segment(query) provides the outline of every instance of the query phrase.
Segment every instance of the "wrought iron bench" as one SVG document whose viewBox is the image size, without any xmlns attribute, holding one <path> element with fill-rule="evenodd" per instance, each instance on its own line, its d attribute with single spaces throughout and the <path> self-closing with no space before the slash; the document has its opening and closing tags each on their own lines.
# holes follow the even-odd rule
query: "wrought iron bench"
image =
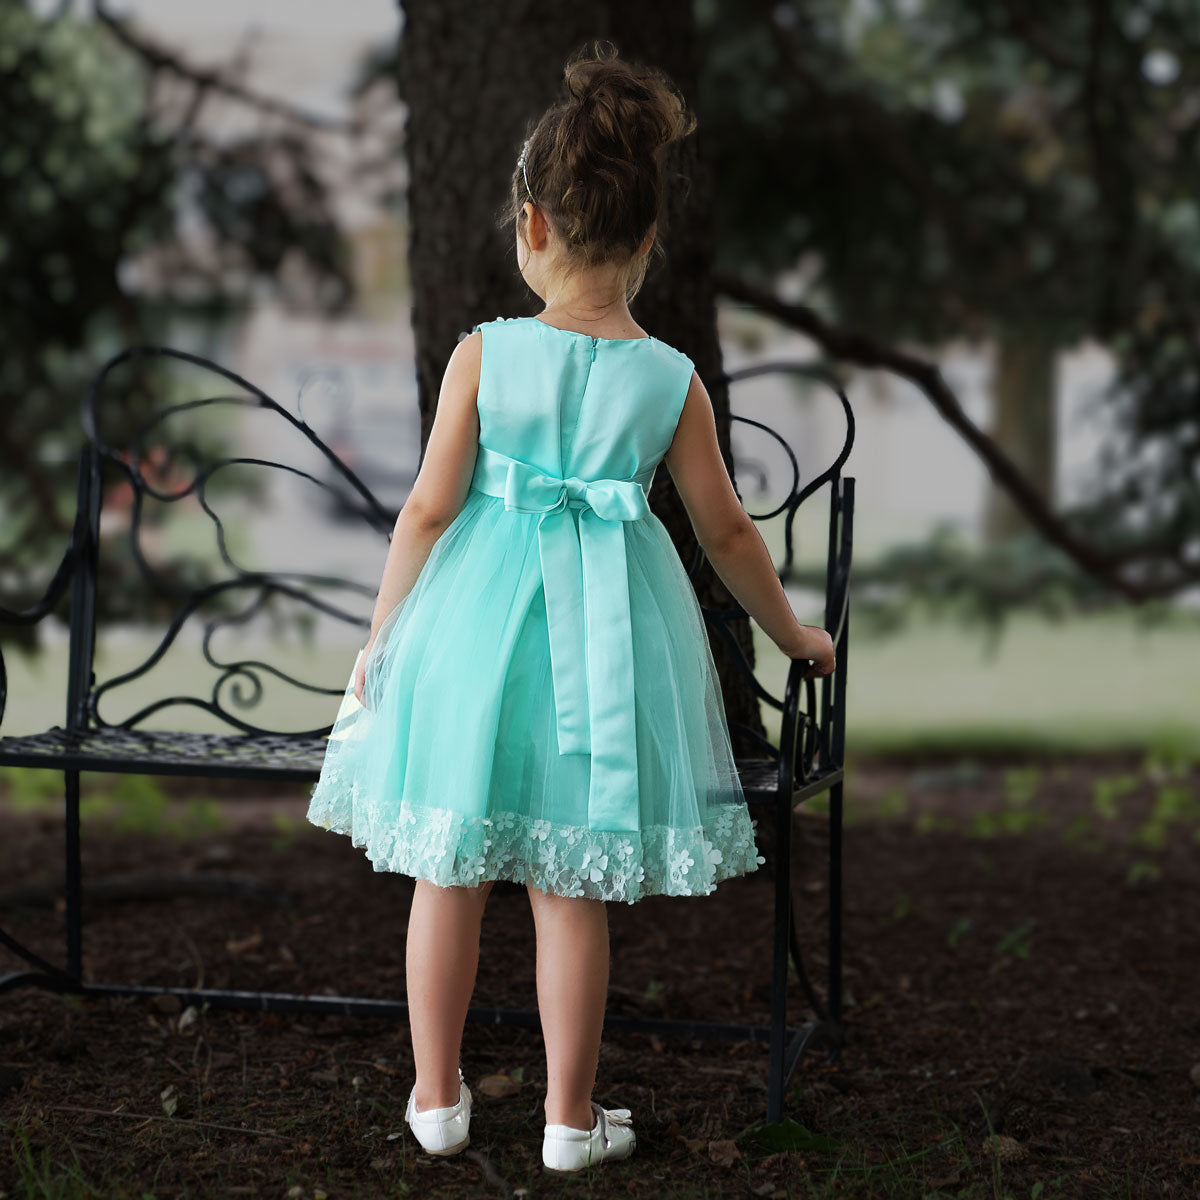
<svg viewBox="0 0 1200 1200">
<path fill-rule="evenodd" d="M 83 896 L 80 851 L 80 771 L 313 782 L 318 777 L 329 726 L 299 731 L 265 730 L 225 706 L 224 688 L 243 711 L 259 703 L 267 677 L 330 698 L 331 713 L 346 684 L 318 688 L 260 660 L 217 661 L 210 645 L 217 628 L 247 621 L 277 597 L 365 630 L 369 618 L 328 597 L 349 590 L 372 602 L 375 587 L 306 572 L 244 570 L 228 553 L 225 527 L 205 497 L 216 472 L 231 466 L 283 473 L 337 493 L 339 502 L 387 540 L 397 514 L 387 510 L 299 413 L 293 414 L 256 387 L 207 359 L 164 347 L 134 347 L 110 358 L 93 379 L 82 405 L 85 439 L 79 457 L 77 508 L 69 545 L 42 599 L 22 612 L 0 608 L 0 623 L 31 626 L 52 612 L 70 587 L 66 723 L 34 735 L 0 737 L 0 765 L 62 770 L 65 780 L 65 965 L 52 963 L 0 928 L 0 942 L 31 968 L 0 976 L 0 993 L 24 985 L 91 995 L 174 995 L 188 1005 L 407 1017 L 407 1004 L 401 1000 L 92 981 L 82 978 Z M 743 610 L 703 608 L 711 632 L 726 642 L 757 696 L 781 713 L 778 747 L 745 725 L 730 721 L 731 732 L 760 751 L 737 762 L 748 802 L 773 813 L 774 907 L 770 1023 L 764 1026 L 607 1013 L 605 1029 L 769 1042 L 767 1120 L 779 1121 L 786 1087 L 804 1048 L 824 1043 L 834 1059 L 842 1048 L 841 849 L 846 677 L 854 479 L 840 474 L 853 442 L 853 413 L 837 380 L 812 365 L 780 364 L 745 368 L 722 377 L 728 383 L 772 371 L 807 377 L 834 390 L 843 407 L 847 437 L 833 465 L 801 487 L 798 463 L 788 444 L 764 423 L 733 415 L 777 441 L 791 463 L 792 481 L 787 496 L 772 510 L 751 515 L 759 521 L 781 516 L 786 550 L 781 579 L 792 573 L 793 523 L 801 503 L 826 482 L 830 487 L 824 623 L 833 636 L 839 665 L 833 675 L 805 682 L 806 661 L 791 662 L 782 699 L 768 692 L 756 678 L 729 625 Z M 171 616 L 160 643 L 141 666 L 98 683 L 94 671 L 102 486 L 106 472 L 125 486 L 132 505 L 128 541 L 141 580 L 165 597 Z M 244 406 L 265 414 L 323 465 L 325 479 L 289 463 L 253 457 L 202 459 L 192 444 L 173 445 L 169 453 L 195 467 L 188 485 L 171 493 L 147 479 L 148 448 L 169 419 L 213 405 Z M 190 363 L 237 385 L 244 395 L 214 395 L 163 406 L 120 449 L 108 444 L 98 419 L 98 399 L 107 377 L 123 362 L 164 363 L 170 359 Z M 828 910 L 828 984 L 822 1001 L 803 970 L 790 882 L 793 809 L 829 791 Z M 166 578 L 143 554 L 141 520 L 146 501 L 168 504 L 195 496 L 215 526 L 225 576 L 191 587 Z M 98 703 L 107 692 L 146 673 L 163 656 L 190 618 L 194 628 L 206 606 L 247 596 L 249 602 L 205 621 L 203 655 L 218 673 L 210 696 L 165 696 L 115 723 L 102 718 Z M 155 712 L 177 705 L 195 706 L 235 732 L 169 732 L 139 727 Z M 787 1025 L 788 952 L 814 1017 L 796 1028 Z M 471 1006 L 467 1019 L 540 1027 L 537 1011 Z M 0 721 L 7 698 L 7 672 L 0 652 Z M 688 569 L 693 578 L 703 559 L 699 550 Z"/>
</svg>

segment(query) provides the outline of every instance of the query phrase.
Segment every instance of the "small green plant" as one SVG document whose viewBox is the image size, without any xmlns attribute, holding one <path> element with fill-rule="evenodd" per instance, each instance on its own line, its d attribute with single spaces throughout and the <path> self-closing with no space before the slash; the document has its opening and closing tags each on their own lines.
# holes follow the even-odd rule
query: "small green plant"
<svg viewBox="0 0 1200 1200">
<path fill-rule="evenodd" d="M 968 824 L 969 835 L 982 838 L 990 838 L 1002 834 L 1023 834 L 1034 828 L 1045 826 L 1049 819 L 1047 814 L 1034 809 L 1018 807 L 993 811 L 983 810 L 974 814 Z"/>
<path fill-rule="evenodd" d="M 17 1194 L 24 1196 L 35 1196 L 49 1200 L 98 1197 L 103 1193 L 87 1181 L 75 1151 L 69 1146 L 74 1162 L 69 1164 L 52 1158 L 50 1148 L 45 1146 L 36 1154 L 30 1143 L 28 1131 L 18 1127 L 14 1136 L 10 1138 L 10 1161 L 16 1172 L 16 1182 L 20 1190 Z"/>
<path fill-rule="evenodd" d="M 276 832 L 272 840 L 272 848 L 277 851 L 285 851 L 293 845 L 310 828 L 310 823 L 303 818 L 286 813 L 277 812 L 272 814 L 271 821 L 273 827 Z"/>
<path fill-rule="evenodd" d="M 1037 924 L 1037 918 L 1028 918 L 1013 929 L 1005 933 L 997 943 L 994 953 L 998 956 L 1009 956 L 1024 959 L 1029 959 L 1031 952 L 1031 939 L 1033 931 Z"/>
<path fill-rule="evenodd" d="M 1129 773 L 1095 780 L 1093 786 L 1092 809 L 1095 814 L 1105 820 L 1110 821 L 1119 816 L 1119 799 L 1135 790 L 1138 786 L 1140 781 L 1138 776 Z"/>
<path fill-rule="evenodd" d="M 1027 807 L 1036 796 L 1043 774 L 1043 769 L 1035 764 L 1025 767 L 1016 767 L 1005 770 L 1003 777 L 1003 784 L 1006 806 Z"/>
<path fill-rule="evenodd" d="M 952 815 L 927 811 L 919 814 L 914 823 L 914 831 L 921 834 L 934 832 L 939 830 L 953 832 L 958 828 L 958 823 Z"/>
<path fill-rule="evenodd" d="M 907 793 L 903 787 L 896 785 L 889 789 L 880 800 L 877 811 L 878 817 L 891 818 L 904 816 L 908 812 L 909 805 Z"/>
<path fill-rule="evenodd" d="M 1073 817 L 1062 832 L 1062 840 L 1065 845 L 1084 851 L 1099 852 L 1104 848 L 1103 840 L 1093 831 L 1091 815 L 1085 813 L 1081 813 Z"/>
<path fill-rule="evenodd" d="M 220 831 L 226 827 L 227 822 L 219 802 L 215 798 L 206 796 L 189 796 L 180 814 L 169 822 L 167 828 L 172 835 L 181 839 L 186 839 Z"/>
<path fill-rule="evenodd" d="M 1166 779 L 1180 779 L 1189 774 L 1196 764 L 1195 755 L 1185 747 L 1172 745 L 1162 745 L 1149 750 L 1143 760 L 1142 771 L 1146 778 L 1154 782 Z"/>
<path fill-rule="evenodd" d="M 1161 849 L 1165 844 L 1172 824 L 1200 827 L 1200 800 L 1189 785 L 1182 783 L 1161 783 L 1156 791 L 1155 798 L 1149 818 L 1132 834 L 1132 844 L 1148 848 Z"/>
<path fill-rule="evenodd" d="M 24 812 L 52 811 L 63 801 L 63 777 L 61 771 L 12 767 L 0 768 L 0 786 L 9 803 L 14 809 Z"/>
<path fill-rule="evenodd" d="M 1127 884 L 1133 888 L 1147 882 L 1157 882 L 1162 876 L 1162 868 L 1152 860 L 1144 858 L 1133 859 L 1126 869 L 1125 878 Z"/>
<path fill-rule="evenodd" d="M 973 922 L 969 916 L 963 916 L 956 919 L 951 925 L 948 931 L 946 940 L 948 948 L 952 950 L 956 949 L 959 942 L 966 933 L 972 928 Z"/>
<path fill-rule="evenodd" d="M 650 1000 L 658 998 L 666 989 L 666 983 L 656 979 L 651 979 L 648 983 L 645 992 L 645 999 Z"/>
</svg>

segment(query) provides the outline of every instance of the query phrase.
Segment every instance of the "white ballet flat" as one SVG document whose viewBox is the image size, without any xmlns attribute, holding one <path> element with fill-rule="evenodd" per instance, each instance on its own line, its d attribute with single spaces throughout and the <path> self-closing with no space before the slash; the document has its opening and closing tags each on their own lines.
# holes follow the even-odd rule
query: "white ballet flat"
<svg viewBox="0 0 1200 1200">
<path fill-rule="evenodd" d="M 631 1111 L 625 1108 L 608 1110 L 591 1100 L 594 1124 L 590 1132 L 562 1124 L 546 1124 L 543 1145 L 543 1164 L 546 1171 L 552 1174 L 573 1174 L 607 1159 L 621 1159 L 631 1155 L 636 1145 L 636 1137 L 631 1124 Z"/>
<path fill-rule="evenodd" d="M 461 1066 L 459 1066 L 460 1094 L 458 1104 L 422 1111 L 417 1110 L 415 1098 L 415 1083 L 409 1097 L 405 1119 L 421 1146 L 430 1154 L 445 1156 L 454 1154 L 464 1149 L 469 1143 L 469 1129 L 472 1100 L 470 1089 L 465 1082 Z"/>
</svg>

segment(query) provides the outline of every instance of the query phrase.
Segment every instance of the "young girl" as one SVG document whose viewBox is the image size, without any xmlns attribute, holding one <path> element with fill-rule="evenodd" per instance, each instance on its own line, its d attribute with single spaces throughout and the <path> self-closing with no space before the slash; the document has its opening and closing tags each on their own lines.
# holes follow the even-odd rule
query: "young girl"
<svg viewBox="0 0 1200 1200">
<path fill-rule="evenodd" d="M 689 357 L 639 328 L 627 307 L 642 282 L 662 205 L 662 151 L 696 126 L 669 80 L 654 69 L 628 63 L 605 43 L 567 63 L 563 97 L 536 121 L 514 169 L 510 210 L 520 274 L 546 305 L 538 315 L 484 321 L 451 354 L 421 470 L 395 527 L 366 644 L 339 710 L 307 815 L 314 824 L 351 836 L 377 869 L 416 877 L 407 937 L 407 992 L 416 1077 L 405 1118 L 426 1151 L 450 1155 L 468 1145 L 471 1096 L 459 1064 L 464 1022 L 474 985 L 484 904 L 496 878 L 527 884 L 536 928 L 538 1000 L 547 1061 L 543 1162 L 550 1171 L 569 1172 L 631 1153 L 636 1143 L 628 1109 L 606 1110 L 592 1100 L 608 986 L 607 899 L 633 903 L 647 895 L 709 895 L 719 881 L 756 870 L 763 861 L 736 771 L 711 650 L 694 590 L 668 532 L 646 501 L 658 463 L 665 462 L 707 557 L 732 594 L 787 655 L 813 661 L 809 676 L 833 671 L 833 646 L 826 630 L 797 623 L 762 539 L 739 502 L 721 457 L 710 399 Z"/>
</svg>

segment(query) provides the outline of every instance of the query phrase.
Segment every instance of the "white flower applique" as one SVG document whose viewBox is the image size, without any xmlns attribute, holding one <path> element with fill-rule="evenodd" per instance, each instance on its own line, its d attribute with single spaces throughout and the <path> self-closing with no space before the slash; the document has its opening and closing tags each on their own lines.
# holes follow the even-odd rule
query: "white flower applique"
<svg viewBox="0 0 1200 1200">
<path fill-rule="evenodd" d="M 649 891 L 688 895 L 711 892 L 718 880 L 766 863 L 753 841 L 756 823 L 745 810 L 733 805 L 719 807 L 705 823 L 686 829 L 663 826 L 645 828 L 632 835 L 617 831 L 597 833 L 585 827 L 564 825 L 514 812 L 496 812 L 484 817 L 404 802 L 386 816 L 376 797 L 363 794 L 354 778 L 340 778 L 337 770 L 326 773 L 324 789 L 319 784 L 310 803 L 310 821 L 351 836 L 355 845 L 365 848 L 376 870 L 393 870 L 439 880 L 478 880 L 482 875 L 538 881 L 536 886 L 564 895 L 633 901 Z"/>
<path fill-rule="evenodd" d="M 686 848 L 677 852 L 672 858 L 671 868 L 673 875 L 677 872 L 681 876 L 687 873 L 688 868 L 694 864 L 694 860 Z"/>
<path fill-rule="evenodd" d="M 593 882 L 603 881 L 608 862 L 608 855 L 601 853 L 596 847 L 590 847 L 585 853 L 580 868 L 581 873 Z"/>
</svg>

